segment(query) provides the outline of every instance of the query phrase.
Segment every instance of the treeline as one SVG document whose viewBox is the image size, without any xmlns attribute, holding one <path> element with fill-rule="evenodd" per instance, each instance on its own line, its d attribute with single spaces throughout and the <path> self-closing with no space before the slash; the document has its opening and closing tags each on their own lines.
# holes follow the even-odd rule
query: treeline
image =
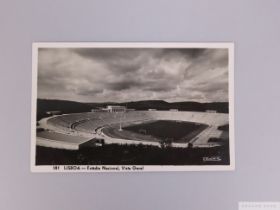
<svg viewBox="0 0 280 210">
<path fill-rule="evenodd" d="M 132 108 L 138 110 L 144 110 L 151 109 L 164 110 L 177 109 L 180 111 L 201 111 L 212 110 L 216 111 L 220 113 L 228 113 L 228 102 L 215 102 L 209 103 L 189 102 L 175 102 L 171 103 L 161 100 L 151 100 L 149 101 L 138 101 L 134 102 L 122 103 L 119 105 L 123 105 L 128 107 L 126 108 Z"/>
<path fill-rule="evenodd" d="M 37 102 L 37 120 L 39 120 L 44 117 L 45 117 L 49 116 L 45 113 L 48 111 L 60 111 L 64 114 L 71 113 L 88 112 L 91 111 L 92 108 L 93 107 L 85 103 L 75 102 L 72 101 L 58 100 L 38 99 Z"/>
<path fill-rule="evenodd" d="M 150 109 L 163 110 L 177 109 L 180 111 L 200 111 L 213 110 L 220 113 L 228 113 L 228 102 L 199 103 L 197 102 L 177 102 L 169 103 L 165 101 L 161 100 L 155 100 L 139 101 L 123 103 L 116 103 L 112 102 L 102 103 L 83 103 L 71 101 L 61 100 L 39 99 L 37 101 L 37 119 L 41 119 L 41 118 L 46 116 L 46 111 L 60 111 L 63 113 L 69 113 L 88 112 L 95 108 L 105 107 L 108 105 L 118 105 L 125 106 L 132 109 L 139 110 L 146 110 Z"/>
</svg>

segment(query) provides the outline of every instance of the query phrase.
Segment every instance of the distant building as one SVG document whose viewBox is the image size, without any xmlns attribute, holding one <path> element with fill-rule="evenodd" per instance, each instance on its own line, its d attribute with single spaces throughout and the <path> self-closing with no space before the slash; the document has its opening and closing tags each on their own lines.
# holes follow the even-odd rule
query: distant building
<svg viewBox="0 0 280 210">
<path fill-rule="evenodd" d="M 102 107 L 95 109 L 91 109 L 91 112 L 124 112 L 129 111 L 133 111 L 136 109 L 128 109 L 124 106 L 110 105 L 109 104 L 106 108 L 102 108 Z"/>
<path fill-rule="evenodd" d="M 107 112 L 109 111 L 105 108 L 99 108 L 95 109 L 91 109 L 91 112 Z"/>
<path fill-rule="evenodd" d="M 56 110 L 54 111 L 46 111 L 46 114 L 51 115 L 57 115 L 61 114 L 61 111 Z"/>
<path fill-rule="evenodd" d="M 106 109 L 109 111 L 107 112 L 125 112 L 126 111 L 126 107 L 124 106 L 118 106 L 112 105 L 108 105 Z"/>
<path fill-rule="evenodd" d="M 148 111 L 156 111 L 156 109 L 148 109 Z"/>
</svg>

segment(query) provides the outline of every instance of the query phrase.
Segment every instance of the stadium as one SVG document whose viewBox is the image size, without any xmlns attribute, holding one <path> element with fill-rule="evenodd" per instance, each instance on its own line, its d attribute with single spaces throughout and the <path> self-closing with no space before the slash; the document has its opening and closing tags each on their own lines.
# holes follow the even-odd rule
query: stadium
<svg viewBox="0 0 280 210">
<path fill-rule="evenodd" d="M 58 149 L 77 150 L 85 146 L 101 146 L 105 144 L 134 145 L 148 145 L 160 147 L 195 148 L 209 148 L 222 146 L 224 143 L 228 143 L 229 139 L 228 127 L 229 121 L 228 113 L 218 113 L 212 110 L 208 110 L 203 112 L 193 111 L 181 111 L 177 109 L 163 110 L 150 109 L 146 110 L 138 110 L 128 109 L 123 106 L 108 105 L 107 107 L 100 109 L 94 109 L 89 112 L 61 114 L 56 110 L 52 116 L 45 117 L 38 121 L 37 126 L 37 146 L 49 147 Z"/>
</svg>

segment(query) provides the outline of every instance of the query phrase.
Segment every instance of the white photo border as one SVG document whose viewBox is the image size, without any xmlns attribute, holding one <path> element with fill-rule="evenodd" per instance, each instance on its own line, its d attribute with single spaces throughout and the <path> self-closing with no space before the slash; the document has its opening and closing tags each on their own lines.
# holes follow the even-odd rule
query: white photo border
<svg viewBox="0 0 280 210">
<path fill-rule="evenodd" d="M 31 172 L 148 172 L 181 171 L 231 171 L 235 170 L 235 153 L 234 120 L 234 42 L 34 42 L 32 45 L 32 92 L 31 115 L 31 153 Z M 224 48 L 228 49 L 228 53 L 229 89 L 229 141 L 230 165 L 187 165 L 183 166 L 165 165 L 147 165 L 141 166 L 143 169 L 129 170 L 122 170 L 122 167 L 131 167 L 134 165 L 119 165 L 120 170 L 103 170 L 101 165 L 97 165 L 95 166 L 102 169 L 98 170 L 89 170 L 88 167 L 94 167 L 95 165 L 80 165 L 67 166 L 61 165 L 57 166 L 49 165 L 36 165 L 36 123 L 37 101 L 38 52 L 38 48 Z M 105 166 L 115 168 L 116 166 L 103 165 Z M 135 167 L 139 167 L 139 165 L 135 165 Z"/>
</svg>

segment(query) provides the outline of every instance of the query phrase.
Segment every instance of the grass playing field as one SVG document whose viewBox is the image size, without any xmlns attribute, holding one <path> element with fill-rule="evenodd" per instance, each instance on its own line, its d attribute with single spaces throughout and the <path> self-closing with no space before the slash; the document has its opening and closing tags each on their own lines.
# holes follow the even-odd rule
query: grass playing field
<svg viewBox="0 0 280 210">
<path fill-rule="evenodd" d="M 173 142 L 188 142 L 197 135 L 203 130 L 208 126 L 208 125 L 189 122 L 178 121 L 162 120 L 155 121 L 151 121 L 140 123 L 128 125 L 122 128 L 122 132 L 117 128 L 106 128 L 102 131 L 107 135 L 117 138 L 136 140 L 160 141 L 162 140 L 169 139 Z"/>
</svg>

